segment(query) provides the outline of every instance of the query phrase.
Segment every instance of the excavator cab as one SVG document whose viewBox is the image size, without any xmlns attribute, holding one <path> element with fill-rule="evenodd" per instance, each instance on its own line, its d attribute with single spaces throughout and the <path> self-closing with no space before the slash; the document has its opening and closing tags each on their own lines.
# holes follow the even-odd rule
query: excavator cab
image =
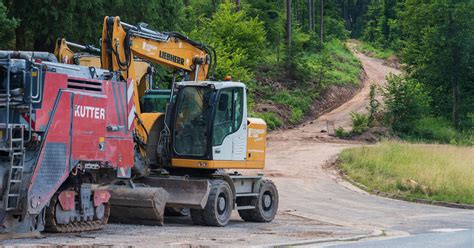
<svg viewBox="0 0 474 248">
<path fill-rule="evenodd" d="M 243 83 L 233 82 L 186 82 L 177 85 L 177 89 L 173 122 L 170 126 L 172 130 L 172 166 L 179 167 L 216 169 L 229 164 L 242 168 L 246 168 L 247 123 L 246 123 L 247 109 L 245 86 Z"/>
</svg>

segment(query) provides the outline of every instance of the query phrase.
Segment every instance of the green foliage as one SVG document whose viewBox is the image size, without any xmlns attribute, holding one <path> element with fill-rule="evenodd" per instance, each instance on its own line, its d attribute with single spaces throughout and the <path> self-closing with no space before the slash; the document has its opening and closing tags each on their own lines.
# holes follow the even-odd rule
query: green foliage
<svg viewBox="0 0 474 248">
<path fill-rule="evenodd" d="M 346 40 L 349 36 L 349 31 L 345 28 L 344 24 L 344 20 L 342 18 L 329 16 L 325 16 L 324 19 L 324 23 L 325 27 L 324 32 L 325 32 L 325 36 L 324 41 L 329 41 L 334 39 L 341 40 Z"/>
<path fill-rule="evenodd" d="M 359 61 L 347 48 L 341 41 L 335 39 L 326 43 L 322 51 L 319 53 L 306 52 L 299 56 L 295 61 L 295 78 L 307 82 L 318 82 L 322 88 L 332 85 L 344 85 L 348 84 L 357 85 L 359 82 L 359 78 L 361 69 L 361 65 Z"/>
<path fill-rule="evenodd" d="M 335 135 L 336 137 L 344 139 L 350 137 L 351 135 L 351 133 L 344 130 L 346 129 L 343 129 L 345 128 L 339 127 L 335 130 Z"/>
<path fill-rule="evenodd" d="M 309 108 L 315 96 L 315 92 L 309 92 L 301 90 L 295 90 L 291 91 L 287 90 L 283 90 L 275 93 L 269 98 L 275 103 L 280 104 L 287 106 L 291 109 L 291 115 L 289 119 L 290 124 L 296 124 L 301 121 L 304 114 Z"/>
<path fill-rule="evenodd" d="M 352 129 L 351 133 L 357 135 L 361 134 L 366 131 L 369 127 L 369 119 L 368 115 L 360 113 L 355 112 L 351 112 L 350 115 L 351 115 L 352 125 Z"/>
<path fill-rule="evenodd" d="M 387 77 L 387 84 L 383 90 L 384 100 L 387 112 L 387 119 L 395 131 L 404 132 L 408 132 L 413 128 L 414 122 L 429 113 L 429 104 L 431 103 L 431 99 L 425 90 L 422 84 L 412 79 L 394 75 L 393 74 Z"/>
<path fill-rule="evenodd" d="M 427 142 L 433 142 L 449 144 L 458 145 L 474 145 L 474 133 L 466 131 L 464 132 L 459 132 L 453 128 L 451 124 L 448 120 L 438 117 L 425 117 L 420 119 L 415 122 L 414 129 L 409 133 L 405 135 L 407 139 L 412 140 L 419 140 Z"/>
<path fill-rule="evenodd" d="M 15 35 L 15 29 L 18 23 L 15 19 L 9 18 L 7 17 L 6 12 L 7 11 L 5 6 L 4 6 L 2 2 L 0 2 L 0 47 L 6 47 L 4 48 L 12 47 L 12 44 L 11 44 L 14 39 Z"/>
<path fill-rule="evenodd" d="M 345 45 L 342 41 L 336 40 L 332 40 L 329 42 L 325 43 L 323 53 L 323 61 L 325 68 L 324 68 L 322 77 L 323 81 L 320 83 L 324 86 L 335 85 L 343 85 L 347 84 L 354 85 L 358 85 L 360 81 L 360 74 L 362 67 L 359 60 L 355 57 Z"/>
<path fill-rule="evenodd" d="M 263 119 L 266 123 L 269 130 L 273 130 L 278 128 L 282 126 L 282 122 L 281 120 L 275 113 L 271 112 L 259 112 L 261 113 L 257 113 L 256 116 Z"/>
<path fill-rule="evenodd" d="M 386 48 L 396 48 L 399 42 L 400 36 L 399 32 L 399 28 L 397 18 L 397 1 L 391 0 L 376 0 L 371 2 L 365 15 L 364 18 L 366 20 L 362 39 L 370 43 L 377 45 L 375 46 Z"/>
<path fill-rule="evenodd" d="M 395 53 L 393 50 L 389 49 L 385 49 L 377 47 L 374 46 L 369 43 L 365 42 L 358 44 L 357 48 L 359 51 L 371 57 L 373 57 L 381 59 L 387 59 L 392 56 L 396 54 Z"/>
<path fill-rule="evenodd" d="M 193 39 L 199 40 L 211 45 L 216 49 L 218 56 L 217 78 L 222 78 L 226 75 L 231 75 L 234 80 L 250 81 L 253 76 L 251 70 L 261 58 L 265 50 L 265 31 L 262 22 L 255 18 L 249 17 L 245 9 L 240 11 L 235 11 L 235 6 L 230 3 L 225 3 L 220 5 L 218 10 L 211 18 L 201 17 L 202 25 L 197 29 L 192 31 L 190 35 Z"/>
<path fill-rule="evenodd" d="M 452 119 L 454 125 L 458 125 L 457 116 L 463 124 L 474 107 L 474 83 L 474 46 L 474 2 L 470 0 L 450 1 L 436 1 L 406 0 L 399 14 L 399 20 L 403 38 L 403 47 L 401 51 L 402 61 L 407 65 L 406 69 L 410 77 L 423 84 L 432 98 L 437 100 L 431 103 L 434 113 L 439 116 Z M 459 88 L 459 98 L 453 93 Z"/>
</svg>

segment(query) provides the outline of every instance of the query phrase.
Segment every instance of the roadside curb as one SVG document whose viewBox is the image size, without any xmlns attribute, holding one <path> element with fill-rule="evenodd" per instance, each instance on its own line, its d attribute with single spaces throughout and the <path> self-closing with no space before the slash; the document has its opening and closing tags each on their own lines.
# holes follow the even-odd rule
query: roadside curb
<svg viewBox="0 0 474 248">
<path fill-rule="evenodd" d="M 340 161 L 336 160 L 334 163 L 336 171 L 340 174 L 342 178 L 357 187 L 373 195 L 381 196 L 382 197 L 405 201 L 408 202 L 413 202 L 423 204 L 438 206 L 453 208 L 463 209 L 474 210 L 474 205 L 457 203 L 446 202 L 434 200 L 424 199 L 412 199 L 395 194 L 391 193 L 381 192 L 377 190 L 370 190 L 370 188 L 354 180 L 347 175 L 339 166 Z"/>
<path fill-rule="evenodd" d="M 381 237 L 386 235 L 384 231 L 382 230 L 376 230 L 371 234 L 365 235 L 361 235 L 344 238 L 332 238 L 318 239 L 306 240 L 290 242 L 267 245 L 259 246 L 257 247 L 280 247 L 297 246 L 308 245 L 325 243 L 334 242 L 343 242 L 358 241 L 362 239 L 370 238 Z"/>
</svg>

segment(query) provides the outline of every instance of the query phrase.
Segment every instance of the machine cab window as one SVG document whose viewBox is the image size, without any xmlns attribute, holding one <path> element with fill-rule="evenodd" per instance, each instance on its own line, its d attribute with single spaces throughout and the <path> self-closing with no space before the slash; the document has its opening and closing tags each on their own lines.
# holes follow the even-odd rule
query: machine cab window
<svg viewBox="0 0 474 248">
<path fill-rule="evenodd" d="M 243 88 L 230 88 L 226 89 L 221 89 L 218 99 L 217 108 L 215 112 L 213 127 L 213 146 L 218 146 L 222 144 L 224 140 L 228 135 L 233 133 L 237 131 L 240 127 L 242 123 L 243 113 Z"/>
<path fill-rule="evenodd" d="M 175 118 L 174 133 L 174 149 L 177 154 L 183 156 L 195 156 L 200 157 L 205 156 L 208 142 L 208 130 L 212 109 L 210 103 L 214 90 L 208 87 L 195 87 L 190 86 L 182 88 L 177 100 L 177 109 Z"/>
</svg>

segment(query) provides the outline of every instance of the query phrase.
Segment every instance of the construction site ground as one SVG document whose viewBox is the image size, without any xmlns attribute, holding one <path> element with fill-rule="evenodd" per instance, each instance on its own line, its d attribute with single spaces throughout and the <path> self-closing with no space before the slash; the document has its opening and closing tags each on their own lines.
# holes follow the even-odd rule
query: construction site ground
<svg viewBox="0 0 474 248">
<path fill-rule="evenodd" d="M 309 121 L 296 128 L 272 132 L 269 136 L 267 152 L 267 164 L 264 174 L 276 183 L 280 194 L 280 203 L 278 215 L 272 223 L 247 223 L 242 221 L 236 212 L 226 228 L 195 226 L 188 217 L 166 217 L 165 226 L 149 226 L 110 224 L 103 230 L 77 234 L 58 234 L 44 233 L 41 238 L 33 238 L 2 241 L 3 245 L 22 245 L 31 247 L 66 246 L 82 247 L 89 246 L 130 246 L 145 247 L 168 246 L 191 247 L 222 246 L 325 245 L 362 240 L 386 238 L 433 232 L 452 229 L 474 229 L 474 215 L 472 210 L 455 209 L 407 202 L 374 196 L 359 189 L 341 178 L 336 169 L 331 165 L 341 151 L 346 148 L 363 145 L 363 143 L 342 140 L 332 137 L 321 131 L 326 129 L 326 120 L 334 121 L 336 126 L 350 127 L 349 113 L 353 111 L 365 111 L 368 101 L 369 87 L 370 83 L 383 84 L 388 73 L 399 73 L 399 71 L 384 65 L 382 60 L 374 59 L 355 52 L 362 63 L 367 76 L 360 92 L 341 106 L 315 120 Z"/>
</svg>

